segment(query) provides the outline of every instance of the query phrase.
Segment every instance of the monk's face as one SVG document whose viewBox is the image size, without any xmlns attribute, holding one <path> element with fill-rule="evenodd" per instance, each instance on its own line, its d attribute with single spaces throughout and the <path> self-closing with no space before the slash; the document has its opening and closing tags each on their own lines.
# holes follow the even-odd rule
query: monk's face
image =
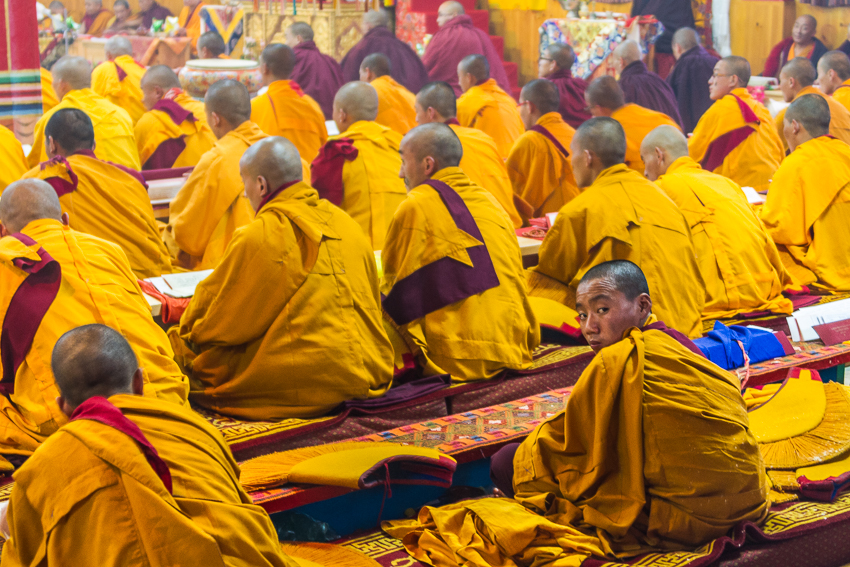
<svg viewBox="0 0 850 567">
<path fill-rule="evenodd" d="M 831 95 L 835 92 L 835 90 L 843 83 L 837 75 L 834 70 L 827 69 L 822 65 L 818 65 L 818 76 L 817 83 L 822 91 L 826 94 Z"/>
<path fill-rule="evenodd" d="M 725 62 L 721 60 L 715 65 L 713 74 L 709 81 L 710 98 L 713 100 L 718 100 L 730 93 L 733 89 L 737 88 L 737 76 L 730 73 L 730 70 Z"/>
<path fill-rule="evenodd" d="M 526 130 L 528 130 L 535 126 L 537 120 L 535 119 L 532 104 L 523 97 L 521 93 L 519 101 L 519 108 L 521 119 Z"/>
<path fill-rule="evenodd" d="M 154 0 L 139 0 L 139 8 L 141 12 L 144 12 L 152 8 L 153 4 L 154 4 Z"/>
<path fill-rule="evenodd" d="M 588 187 L 594 182 L 593 173 L 591 168 L 592 156 L 589 151 L 580 146 L 579 136 L 573 136 L 570 147 L 570 156 L 573 173 L 578 187 L 581 189 Z"/>
<path fill-rule="evenodd" d="M 161 99 L 164 93 L 162 88 L 160 87 L 142 83 L 141 88 L 143 95 L 143 103 L 147 110 L 151 110 Z"/>
<path fill-rule="evenodd" d="M 461 68 L 461 64 L 459 64 L 457 69 L 459 86 L 461 87 L 462 92 L 466 92 L 475 85 L 476 80 L 472 74 L 464 72 Z"/>
<path fill-rule="evenodd" d="M 268 186 L 265 178 L 254 174 L 240 165 L 240 175 L 242 179 L 244 187 L 244 193 L 251 205 L 253 210 L 257 211 L 263 198 L 268 192 Z"/>
<path fill-rule="evenodd" d="M 443 26 L 457 15 L 454 9 L 450 7 L 443 3 L 438 9 L 438 13 L 437 22 L 439 27 Z"/>
<path fill-rule="evenodd" d="M 547 77 L 553 73 L 557 70 L 557 66 L 555 62 L 551 57 L 547 49 L 544 57 L 540 57 L 538 61 L 538 78 L 543 78 Z"/>
<path fill-rule="evenodd" d="M 84 4 L 85 10 L 86 15 L 96 15 L 101 11 L 102 7 L 102 2 L 98 0 L 86 0 Z"/>
<path fill-rule="evenodd" d="M 298 37 L 293 34 L 290 29 L 286 29 L 284 33 L 285 44 L 292 48 L 298 45 L 299 41 Z"/>
<path fill-rule="evenodd" d="M 414 105 L 416 116 L 416 121 L 418 125 L 427 124 L 435 121 L 431 115 L 434 112 L 433 109 L 424 109 L 417 99 Z"/>
<path fill-rule="evenodd" d="M 641 327 L 651 312 L 651 300 L 647 294 L 643 294 L 630 301 L 625 294 L 616 288 L 612 279 L 605 277 L 580 283 L 576 293 L 576 309 L 579 314 L 580 327 L 583 335 L 594 353 L 621 340 L 624 334 L 630 327 Z"/>
<path fill-rule="evenodd" d="M 122 22 L 128 19 L 131 15 L 131 11 L 129 8 L 119 4 L 113 5 L 113 11 L 118 22 Z"/>
<path fill-rule="evenodd" d="M 403 140 L 400 149 L 400 154 L 402 163 L 401 168 L 399 173 L 399 177 L 403 178 L 408 192 L 430 178 L 430 177 L 436 170 L 436 164 L 434 159 L 429 156 L 422 157 L 417 155 L 414 151 L 409 140 Z"/>
<path fill-rule="evenodd" d="M 664 170 L 663 153 L 660 148 L 652 147 L 642 146 L 640 151 L 641 157 L 645 164 L 645 176 L 651 181 L 655 181 L 666 172 Z"/>
<path fill-rule="evenodd" d="M 796 94 L 796 81 L 784 72 L 780 72 L 779 83 L 779 88 L 783 95 L 785 102 L 792 102 Z"/>
<path fill-rule="evenodd" d="M 809 16 L 801 16 L 796 20 L 792 30 L 792 37 L 795 43 L 799 45 L 807 45 L 812 42 L 812 39 L 816 32 L 816 24 Z"/>
</svg>

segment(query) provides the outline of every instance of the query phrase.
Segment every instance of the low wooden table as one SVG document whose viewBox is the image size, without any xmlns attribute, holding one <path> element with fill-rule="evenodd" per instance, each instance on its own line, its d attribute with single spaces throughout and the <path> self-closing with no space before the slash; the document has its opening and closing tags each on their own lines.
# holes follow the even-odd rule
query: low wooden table
<svg viewBox="0 0 850 567">
<path fill-rule="evenodd" d="M 127 36 L 133 47 L 133 57 L 145 66 L 166 65 L 172 69 L 184 66 L 191 56 L 191 40 L 187 38 L 161 38 L 142 36 Z M 83 57 L 89 61 L 95 66 L 107 59 L 105 53 L 105 45 L 108 39 L 88 36 L 79 36 L 69 48 L 69 54 Z"/>
</svg>

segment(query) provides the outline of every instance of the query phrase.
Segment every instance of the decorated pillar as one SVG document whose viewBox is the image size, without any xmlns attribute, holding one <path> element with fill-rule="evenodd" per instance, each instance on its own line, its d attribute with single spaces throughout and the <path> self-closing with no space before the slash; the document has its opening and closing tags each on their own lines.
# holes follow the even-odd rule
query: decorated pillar
<svg viewBox="0 0 850 567">
<path fill-rule="evenodd" d="M 37 13 L 35 0 L 0 0 L 0 122 L 13 130 L 21 141 L 25 143 L 31 142 L 34 126 L 42 111 Z"/>
</svg>

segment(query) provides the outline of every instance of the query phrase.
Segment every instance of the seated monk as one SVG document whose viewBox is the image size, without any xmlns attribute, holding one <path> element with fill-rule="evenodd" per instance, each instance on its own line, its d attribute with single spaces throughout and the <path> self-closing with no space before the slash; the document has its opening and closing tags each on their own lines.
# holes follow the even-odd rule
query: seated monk
<svg viewBox="0 0 850 567">
<path fill-rule="evenodd" d="M 821 58 L 818 63 L 818 76 L 817 80 L 820 89 L 824 94 L 832 96 L 834 100 L 842 104 L 846 109 L 850 110 L 850 59 L 847 54 L 840 51 L 830 51 Z"/>
<path fill-rule="evenodd" d="M 140 19 L 140 25 L 143 30 L 152 30 L 154 20 L 159 20 L 163 21 L 167 18 L 173 16 L 172 12 L 167 8 L 162 6 L 155 0 L 138 0 L 139 10 L 138 16 Z"/>
<path fill-rule="evenodd" d="M 204 102 L 197 101 L 182 90 L 178 77 L 170 68 L 164 65 L 158 65 L 148 69 L 141 82 L 144 103 L 147 111 L 136 124 L 135 137 L 143 170 L 150 170 L 189 167 L 196 166 L 204 154 L 212 148 L 216 140 L 206 121 Z"/>
<path fill-rule="evenodd" d="M 289 78 L 300 86 L 303 91 L 314 99 L 318 103 L 322 110 L 326 120 L 333 120 L 333 103 L 335 95 L 343 84 L 342 73 L 340 65 L 333 57 L 321 53 L 315 43 L 313 29 L 306 22 L 295 22 L 285 30 L 286 44 L 293 49 L 295 56 L 295 64 Z"/>
<path fill-rule="evenodd" d="M 776 246 L 753 211 L 740 187 L 728 178 L 704 170 L 688 154 L 687 140 L 679 130 L 669 126 L 660 126 L 645 137 L 641 149 L 648 179 L 655 182 L 683 213 L 690 227 L 698 265 L 707 291 L 702 314 L 704 319 L 730 318 L 743 313 L 766 311 L 789 314 L 794 310 L 791 301 L 783 297 L 782 292 L 792 281 L 779 256 Z"/>
<path fill-rule="evenodd" d="M 708 83 L 713 74 L 714 68 L 719 58 L 711 54 L 701 45 L 698 33 L 690 27 L 684 27 L 677 30 L 672 37 L 672 50 L 676 63 L 667 78 L 676 98 L 684 132 L 689 133 L 693 131 L 703 114 L 712 104 Z"/>
<path fill-rule="evenodd" d="M 353 82 L 345 85 L 338 92 L 334 101 L 334 119 L 340 134 L 331 137 L 313 162 L 311 168 L 312 185 L 321 197 L 340 207 L 353 218 L 370 241 L 374 250 L 383 249 L 388 226 L 398 206 L 407 197 L 403 182 L 399 177 L 401 162 L 399 147 L 402 136 L 396 132 L 375 122 L 378 106 L 377 92 L 370 84 L 362 82 Z"/>
<path fill-rule="evenodd" d="M 52 85 L 52 73 L 43 67 L 40 67 L 42 102 L 43 114 L 45 114 L 54 107 L 60 103 Z"/>
<path fill-rule="evenodd" d="M 613 51 L 613 66 L 619 74 L 618 82 L 624 94 L 626 103 L 633 103 L 639 106 L 665 114 L 681 127 L 682 122 L 673 90 L 667 82 L 655 73 L 649 72 L 643 60 L 643 55 L 640 45 L 633 40 L 626 40 Z"/>
<path fill-rule="evenodd" d="M 850 111 L 839 102 L 821 91 L 814 83 L 817 78 L 817 71 L 810 61 L 804 58 L 795 58 L 784 66 L 780 73 L 780 87 L 784 100 L 789 103 L 806 94 L 815 94 L 824 98 L 828 103 L 830 110 L 830 117 L 829 134 L 845 142 L 850 144 Z M 786 109 L 781 109 L 774 119 L 778 134 L 786 151 L 790 148 L 784 134 L 784 117 Z"/>
<path fill-rule="evenodd" d="M 206 4 L 201 0 L 183 0 L 183 7 L 178 17 L 178 22 L 179 28 L 176 35 L 191 38 L 192 50 L 193 55 L 197 55 L 197 44 L 201 34 L 201 20 L 200 11 Z"/>
<path fill-rule="evenodd" d="M 297 563 L 283 555 L 273 525 L 265 511 L 253 503 L 239 483 L 239 469 L 221 434 L 201 416 L 186 408 L 142 397 L 144 377 L 137 358 L 126 338 L 103 324 L 84 325 L 62 335 L 52 352 L 52 370 L 61 396 L 58 403 L 68 421 L 15 474 L 15 485 L 4 518 L 9 526 L 2 559 L 4 565 L 144 565 L 161 567 L 173 565 L 296 567 Z M 104 530 L 104 537 L 92 537 L 93 530 Z"/>
<path fill-rule="evenodd" d="M 145 181 L 137 171 L 96 158 L 93 127 L 90 118 L 79 109 L 67 108 L 54 113 L 45 130 L 48 156 L 50 160 L 27 172 L 24 177 L 44 179 L 54 188 L 62 206 L 63 212 L 69 214 L 71 228 L 118 244 L 126 254 L 132 271 L 141 279 L 172 272 L 171 260 L 167 249 L 161 241 Z"/>
<path fill-rule="evenodd" d="M 341 62 L 342 76 L 345 82 L 359 80 L 361 63 L 369 54 L 382 53 L 389 58 L 392 78 L 411 92 L 418 93 L 429 79 L 423 63 L 418 54 L 406 43 L 397 38 L 390 28 L 390 13 L 384 9 L 371 9 L 363 15 L 361 25 L 363 37 L 345 56 Z"/>
<path fill-rule="evenodd" d="M 113 35 L 122 33 L 127 34 L 134 32 L 141 24 L 141 19 L 138 17 L 133 17 L 131 9 L 127 0 L 115 0 L 112 7 L 115 16 L 108 21 L 106 30 L 102 34 L 107 37 Z"/>
<path fill-rule="evenodd" d="M 295 53 L 288 45 L 273 43 L 263 49 L 259 62 L 264 86 L 268 87 L 266 93 L 253 99 L 251 118 L 267 135 L 285 137 L 295 145 L 303 159 L 313 160 L 327 140 L 328 134 L 322 109 L 312 97 L 304 93 L 297 82 L 290 80 L 295 64 Z"/>
<path fill-rule="evenodd" d="M 96 37 L 100 37 L 106 29 L 114 14 L 110 11 L 103 8 L 102 0 L 85 0 L 84 4 L 85 12 L 81 22 L 81 26 L 80 33 Z"/>
<path fill-rule="evenodd" d="M 99 95 L 127 111 L 135 125 L 146 110 L 140 83 L 146 71 L 145 67 L 134 60 L 132 45 L 126 37 L 120 36 L 114 36 L 107 41 L 104 48 L 107 60 L 96 67 L 92 73 L 92 89 Z"/>
<path fill-rule="evenodd" d="M 814 285 L 830 291 L 850 291 L 850 270 L 847 259 L 850 255 L 850 225 L 846 222 L 850 211 L 850 146 L 828 135 L 830 124 L 830 109 L 823 97 L 816 95 L 805 95 L 792 102 L 785 114 L 785 133 L 791 152 L 774 175 L 766 201 L 759 214 L 767 230 L 777 245 L 785 265 L 802 285 Z"/>
<path fill-rule="evenodd" d="M 200 35 L 197 43 L 198 59 L 230 59 L 226 52 L 226 47 L 223 39 L 218 32 L 211 30 Z"/>
<path fill-rule="evenodd" d="M 0 447 L 3 453 L 28 454 L 67 421 L 56 402 L 58 393 L 48 364 L 54 344 L 63 333 L 80 325 L 101 322 L 124 334 L 130 342 L 144 371 L 145 395 L 181 405 L 187 400 L 189 383 L 173 359 L 173 352 L 165 334 L 151 317 L 150 308 L 120 246 L 68 228 L 68 214 L 64 213 L 55 191 L 47 182 L 26 178 L 7 187 L 0 201 L 0 266 L 0 312 L 4 313 L 4 328 L 17 329 L 14 340 L 0 343 L 0 357 L 4 361 L 0 402 Z"/>
<path fill-rule="evenodd" d="M 666 114 L 648 109 L 632 103 L 626 103 L 623 91 L 613 77 L 604 75 L 591 82 L 585 94 L 588 108 L 593 116 L 604 116 L 612 118 L 618 121 L 625 132 L 626 138 L 626 149 L 625 162 L 627 166 L 642 174 L 646 170 L 640 154 L 641 144 L 645 136 L 656 127 L 663 125 L 668 125 L 679 128 L 678 124 Z"/>
<path fill-rule="evenodd" d="M 506 162 L 514 193 L 528 205 L 529 215 L 525 218 L 537 218 L 551 212 L 556 212 L 580 193 L 572 172 L 568 149 L 575 133 L 574 129 L 564 121 L 558 112 L 559 94 L 557 87 L 546 79 L 537 79 L 526 84 L 520 95 L 520 113 L 527 131 L 515 143 Z"/>
<path fill-rule="evenodd" d="M 798 57 L 802 57 L 807 59 L 816 67 L 819 60 L 828 50 L 824 44 L 816 37 L 817 27 L 817 20 L 811 15 L 805 14 L 798 17 L 795 21 L 792 32 L 792 36 L 781 41 L 773 47 L 767 58 L 762 76 L 779 78 L 779 73 L 785 64 Z"/>
<path fill-rule="evenodd" d="M 402 171 L 410 195 L 399 207 L 391 222 L 382 256 L 383 278 L 381 284 L 384 310 L 411 349 L 424 375 L 448 374 L 457 382 L 490 379 L 505 369 L 522 369 L 531 366 L 533 351 L 540 342 L 540 329 L 529 302 L 517 240 L 509 218 L 492 194 L 471 182 L 458 166 L 463 152 L 459 139 L 447 125 L 434 123 L 419 126 L 406 135 L 401 145 Z"/>
<path fill-rule="evenodd" d="M 426 84 L 417 94 L 415 105 L 417 124 L 442 123 L 449 125 L 461 142 L 463 153 L 459 166 L 474 184 L 486 189 L 492 194 L 509 215 L 515 228 L 523 226 L 523 221 L 517 209 L 514 195 L 507 169 L 492 138 L 481 130 L 460 126 L 456 118 L 456 98 L 452 86 L 445 82 L 435 82 Z"/>
<path fill-rule="evenodd" d="M 330 411 L 346 400 L 380 397 L 392 384 L 392 348 L 381 321 L 377 270 L 369 240 L 349 216 L 322 198 L 302 178 L 301 160 L 293 144 L 278 136 L 258 142 L 245 152 L 239 165 L 248 201 L 257 213 L 256 219 L 236 234 L 218 268 L 199 285 L 179 325 L 169 332 L 179 360 L 192 380 L 192 400 L 202 406 L 239 419 L 263 420 L 318 417 Z"/>
<path fill-rule="evenodd" d="M 390 62 L 386 54 L 376 53 L 366 57 L 361 65 L 360 74 L 360 81 L 370 83 L 376 90 L 378 97 L 378 113 L 375 121 L 379 124 L 391 128 L 403 136 L 416 125 L 414 105 L 415 101 L 415 96 L 392 78 Z"/>
<path fill-rule="evenodd" d="M 44 128 L 51 117 L 56 111 L 66 108 L 78 108 L 90 117 L 94 126 L 98 157 L 136 170 L 140 169 L 139 157 L 133 130 L 133 122 L 126 110 L 122 109 L 92 90 L 92 72 L 90 64 L 83 57 L 65 56 L 58 60 L 52 67 L 53 86 L 60 103 L 42 116 L 35 125 L 32 148 L 27 158 L 29 167 L 34 167 L 47 160 Z"/>
<path fill-rule="evenodd" d="M 470 55 L 462 60 L 457 67 L 458 80 L 464 94 L 457 99 L 458 120 L 461 126 L 479 129 L 493 138 L 503 159 L 507 158 L 514 143 L 522 135 L 524 128 L 515 100 L 497 85 L 496 81 L 490 77 L 490 70 L 488 60 L 480 55 Z"/>
<path fill-rule="evenodd" d="M 9 184 L 20 179 L 28 168 L 21 142 L 16 137 L 13 132 L 4 126 L 0 126 L 0 195 Z"/>
<path fill-rule="evenodd" d="M 672 51 L 672 37 L 677 30 L 686 27 L 695 28 L 695 12 L 691 0 L 634 0 L 631 4 L 631 17 L 642 16 L 658 20 L 662 25 L 663 32 L 653 40 L 654 48 L 654 58 L 655 70 L 662 79 L 666 79 L 675 61 Z"/>
<path fill-rule="evenodd" d="M 570 148 L 572 170 L 581 193 L 562 208 L 540 247 L 539 265 L 528 272 L 531 296 L 555 299 L 571 308 L 575 305 L 575 291 L 583 275 L 595 265 L 612 260 L 628 260 L 640 265 L 655 293 L 654 312 L 673 328 L 692 338 L 702 335 L 701 315 L 706 295 L 696 258 L 688 223 L 677 207 L 656 185 L 625 165 L 626 140 L 622 125 L 612 118 L 598 117 L 585 122 L 574 135 Z"/>
<path fill-rule="evenodd" d="M 547 79 L 555 84 L 559 90 L 560 100 L 559 112 L 564 120 L 572 127 L 576 128 L 592 117 L 586 109 L 586 103 L 584 95 L 588 85 L 583 79 L 572 76 L 571 70 L 576 58 L 573 48 L 567 44 L 561 43 L 552 43 L 545 49 L 545 56 L 540 58 L 538 62 L 538 77 Z"/>
<path fill-rule="evenodd" d="M 775 128 L 770 112 L 750 95 L 746 88 L 750 78 L 750 66 L 746 59 L 735 55 L 719 60 L 715 66 L 713 75 L 709 82 L 710 96 L 715 102 L 703 115 L 689 140 L 689 155 L 706 170 L 723 175 L 741 186 L 750 186 L 759 191 L 767 189 L 769 182 L 784 157 L 784 149 Z"/>
</svg>

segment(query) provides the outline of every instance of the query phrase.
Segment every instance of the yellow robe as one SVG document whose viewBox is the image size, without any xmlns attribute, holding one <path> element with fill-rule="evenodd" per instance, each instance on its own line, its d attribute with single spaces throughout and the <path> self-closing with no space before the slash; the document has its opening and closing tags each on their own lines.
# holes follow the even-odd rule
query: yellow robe
<svg viewBox="0 0 850 567">
<path fill-rule="evenodd" d="M 551 212 L 557 212 L 567 203 L 580 194 L 574 177 L 568 152 L 575 130 L 563 120 L 558 112 L 544 114 L 535 125 L 545 129 L 558 141 L 565 152 L 560 150 L 546 135 L 533 130 L 526 131 L 515 143 L 507 160 L 507 167 L 515 194 L 529 205 L 529 218 L 537 218 Z"/>
<path fill-rule="evenodd" d="M 516 100 L 500 88 L 494 79 L 489 79 L 485 83 L 472 87 L 457 100 L 457 118 L 461 126 L 475 128 L 483 131 L 493 138 L 503 159 L 507 159 L 514 142 L 524 133 L 524 126 L 518 109 Z"/>
<path fill-rule="evenodd" d="M 226 415 L 255 420 L 318 417 L 347 400 L 382 396 L 392 382 L 392 348 L 382 325 L 376 261 L 369 242 L 350 217 L 317 194 L 306 182 L 299 182 L 283 189 L 261 208 L 253 222 L 237 232 L 218 268 L 198 287 L 177 329 L 173 327 L 170 337 L 180 360 L 192 379 L 192 401 Z"/>
<path fill-rule="evenodd" d="M 666 114 L 645 108 L 633 103 L 629 103 L 614 111 L 610 116 L 619 122 L 624 129 L 627 143 L 625 160 L 627 165 L 639 173 L 643 174 L 645 170 L 645 165 L 641 157 L 640 148 L 643 140 L 647 134 L 657 127 L 663 125 L 672 126 L 681 130 L 678 124 Z"/>
<path fill-rule="evenodd" d="M 531 295 L 547 297 L 548 286 L 567 286 L 574 292 L 583 276 L 591 267 L 610 260 L 629 260 L 640 266 L 647 279 L 653 304 L 653 313 L 668 325 L 692 338 L 702 336 L 701 315 L 705 300 L 705 289 L 696 259 L 688 222 L 675 204 L 654 184 L 624 164 L 619 164 L 602 171 L 592 185 L 561 209 L 553 227 L 548 232 L 539 252 L 539 265 L 530 272 Z"/>
<path fill-rule="evenodd" d="M 171 203 L 169 223 L 162 237 L 170 251 L 183 267 L 199 270 L 213 268 L 219 263 L 236 229 L 249 223 L 254 217 L 254 212 L 244 193 L 244 187 L 239 172 L 239 161 L 247 148 L 267 136 L 252 121 L 246 121 L 217 141 L 212 149 L 204 154 L 188 179 Z"/>
<path fill-rule="evenodd" d="M 201 21 L 200 12 L 202 7 L 206 6 L 205 2 L 201 2 L 193 9 L 185 5 L 178 16 L 178 25 L 186 30 L 186 36 L 191 39 L 192 49 L 193 54 L 197 56 L 197 42 L 201 34 Z"/>
<path fill-rule="evenodd" d="M 801 97 L 808 94 L 816 94 L 824 98 L 828 102 L 830 113 L 830 122 L 829 126 L 830 134 L 846 143 L 850 144 L 850 111 L 846 108 L 838 101 L 831 96 L 824 94 L 818 87 L 810 86 L 802 89 L 794 98 L 794 101 Z M 775 125 L 779 137 L 787 154 L 789 147 L 784 132 L 784 119 L 787 109 L 787 107 L 779 111 L 775 118 Z"/>
<path fill-rule="evenodd" d="M 792 282 L 781 260 L 777 248 L 747 201 L 739 186 L 727 178 L 704 170 L 691 157 L 685 156 L 674 161 L 656 183 L 677 205 L 684 215 L 690 226 L 698 264 L 706 287 L 706 299 L 702 314 L 704 319 L 728 318 L 738 314 L 763 310 L 789 314 L 793 311 L 792 302 L 782 296 L 782 290 Z"/>
<path fill-rule="evenodd" d="M 121 55 L 113 61 L 106 61 L 98 65 L 92 72 L 92 90 L 104 97 L 111 102 L 127 111 L 135 125 L 146 111 L 143 101 L 143 95 L 140 85 L 142 79 L 147 69 L 128 55 Z"/>
<path fill-rule="evenodd" d="M 42 98 L 43 113 L 46 113 L 55 106 L 59 104 L 59 101 L 52 85 L 52 76 L 51 72 L 44 68 L 40 67 Z"/>
<path fill-rule="evenodd" d="M 835 100 L 842 104 L 850 112 L 850 79 L 841 84 L 834 92 L 832 96 Z"/>
<path fill-rule="evenodd" d="M 316 157 L 328 138 L 323 112 L 316 101 L 304 93 L 293 81 L 279 80 L 271 83 L 265 95 L 257 96 L 252 102 L 252 111 L 251 118 L 268 136 L 281 136 L 286 138 L 296 146 L 302 158 L 310 162 Z"/>
<path fill-rule="evenodd" d="M 96 153 L 100 159 L 113 162 L 137 170 L 141 169 L 133 128 L 133 123 L 127 111 L 113 104 L 90 89 L 82 89 L 69 92 L 58 105 L 42 116 L 35 125 L 33 144 L 27 159 L 30 168 L 34 167 L 48 159 L 46 152 L 44 131 L 47 123 L 54 113 L 63 108 L 77 108 L 86 113 L 93 122 L 96 146 Z"/>
<path fill-rule="evenodd" d="M 96 17 L 88 28 L 83 31 L 84 34 L 97 37 L 101 36 L 108 26 L 114 15 L 110 10 L 103 9 Z"/>
<path fill-rule="evenodd" d="M 21 143 L 15 136 L 13 132 L 4 126 L 0 126 L 0 194 L 10 184 L 20 179 L 27 170 L 27 164 Z"/>
<path fill-rule="evenodd" d="M 484 188 L 490 192 L 503 207 L 511 219 L 515 229 L 523 226 L 523 220 L 516 207 L 510 178 L 504 161 L 501 157 L 494 141 L 489 135 L 478 129 L 462 127 L 456 124 L 449 125 L 460 140 L 463 148 L 463 155 L 459 166 L 474 184 Z"/>
<path fill-rule="evenodd" d="M 174 102 L 192 113 L 194 121 L 188 118 L 177 125 L 168 112 L 155 108 L 145 113 L 137 123 L 135 129 L 135 137 L 143 169 L 156 169 L 152 166 L 148 167 L 148 161 L 163 144 L 173 140 L 182 139 L 186 146 L 170 167 L 176 168 L 196 166 L 203 155 L 215 145 L 217 140 L 207 124 L 203 103 L 196 101 L 189 95 L 182 93 L 174 97 Z"/>
<path fill-rule="evenodd" d="M 520 369 L 530 367 L 533 351 L 540 342 L 539 326 L 529 303 L 522 267 L 522 258 L 510 219 L 492 194 L 471 182 L 460 168 L 450 167 L 438 171 L 431 179 L 448 184 L 460 198 L 480 233 L 492 266 L 488 268 L 485 262 L 473 263 L 472 249 L 480 250 L 481 240 L 461 229 L 436 190 L 424 184 L 414 188 L 393 217 L 381 257 L 383 272 L 381 291 L 386 297 L 384 308 L 393 319 L 427 375 L 450 373 L 454 381 L 471 381 L 491 378 L 505 368 Z M 468 278 L 470 282 L 480 278 L 486 270 L 495 270 L 496 286 L 474 294 L 459 293 L 467 282 L 459 282 L 447 272 L 433 271 L 432 263 L 448 260 L 473 266 L 479 271 Z M 436 306 L 421 316 L 418 301 L 402 303 L 394 299 L 401 293 L 406 297 L 421 294 L 426 304 L 433 299 L 435 286 L 449 296 L 466 296 L 443 306 Z M 418 289 L 414 295 L 403 290 Z"/>
<path fill-rule="evenodd" d="M 750 186 L 759 191 L 766 190 L 770 180 L 782 161 L 785 153 L 769 111 L 754 99 L 745 88 L 737 88 L 713 104 L 700 119 L 689 141 L 689 152 L 691 157 L 707 169 L 731 179 L 740 186 Z M 737 98 L 755 114 L 756 121 L 747 123 Z M 729 140 L 730 135 L 734 140 L 735 132 L 746 132 L 746 128 L 752 130 L 751 134 L 738 143 Z M 717 162 L 716 167 L 705 167 L 711 163 Z"/>
<path fill-rule="evenodd" d="M 69 213 L 71 228 L 118 244 L 126 254 L 131 268 L 140 279 L 172 272 L 171 260 L 167 249 L 160 238 L 150 199 L 146 189 L 138 179 L 117 167 L 99 160 L 91 155 L 79 153 L 67 157 L 67 164 L 51 161 L 27 172 L 25 177 L 48 180 L 57 192 L 63 213 Z"/>
<path fill-rule="evenodd" d="M 378 114 L 375 121 L 380 124 L 390 128 L 403 135 L 416 126 L 416 113 L 414 108 L 415 100 L 415 95 L 398 83 L 388 74 L 374 79 L 370 84 L 376 89 L 378 96 Z"/>
<path fill-rule="evenodd" d="M 59 394 L 50 366 L 52 351 L 58 338 L 67 331 L 82 325 L 94 323 L 105 324 L 122 333 L 132 346 L 145 375 L 145 395 L 174 403 L 185 403 L 190 385 L 173 359 L 173 352 L 165 334 L 152 319 L 149 305 L 145 300 L 123 252 L 117 245 L 63 226 L 59 221 L 46 219 L 31 222 L 21 232 L 37 242 L 29 247 L 12 237 L 0 238 L 0 313 L 4 326 L 19 326 L 20 322 L 11 319 L 13 299 L 28 275 L 14 264 L 14 259 L 23 258 L 39 261 L 38 249 L 43 248 L 61 267 L 61 286 L 38 326 L 29 349 L 13 377 L 2 376 L 3 383 L 14 381 L 14 393 L 0 397 L 0 446 L 4 453 L 29 453 L 67 421 L 55 401 Z"/>
<path fill-rule="evenodd" d="M 115 395 L 108 399 L 132 422 L 136 424 L 170 471 L 173 489 L 170 494 L 134 439 L 120 430 L 91 419 L 74 420 L 54 435 L 15 474 L 8 518 L 12 537 L 3 547 L 3 566 L 26 566 L 57 562 L 64 565 L 143 565 L 158 567 L 192 564 L 207 567 L 241 566 L 276 567 L 297 567 L 296 563 L 282 554 L 273 524 L 264 510 L 254 504 L 239 484 L 239 468 L 219 432 L 190 409 L 130 395 Z M 108 537 L 91 537 L 95 524 L 108 531 Z"/>
<path fill-rule="evenodd" d="M 850 216 L 850 146 L 839 140 L 828 137 L 820 137 L 805 142 L 787 157 L 774 176 L 766 201 L 759 214 L 768 232 L 778 247 L 784 263 L 790 272 L 804 285 L 814 284 L 832 291 L 850 291 L 850 225 L 847 221 Z"/>
</svg>

